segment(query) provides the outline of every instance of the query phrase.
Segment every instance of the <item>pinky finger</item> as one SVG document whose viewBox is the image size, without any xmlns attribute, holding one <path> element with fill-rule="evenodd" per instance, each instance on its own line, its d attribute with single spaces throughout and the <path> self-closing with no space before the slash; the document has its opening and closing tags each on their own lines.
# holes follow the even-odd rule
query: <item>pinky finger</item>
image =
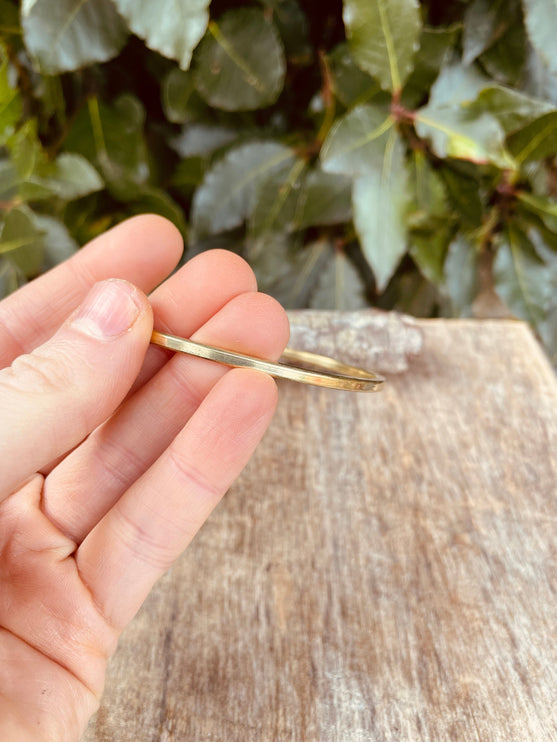
<svg viewBox="0 0 557 742">
<path fill-rule="evenodd" d="M 76 557 L 80 573 L 106 618 L 118 629 L 122 629 L 136 613 L 154 583 L 171 565 L 189 543 L 248 461 L 271 421 L 277 403 L 277 387 L 269 376 L 253 370 L 230 370 L 210 392 L 186 426 L 151 468 L 128 490 L 82 542 Z"/>
</svg>

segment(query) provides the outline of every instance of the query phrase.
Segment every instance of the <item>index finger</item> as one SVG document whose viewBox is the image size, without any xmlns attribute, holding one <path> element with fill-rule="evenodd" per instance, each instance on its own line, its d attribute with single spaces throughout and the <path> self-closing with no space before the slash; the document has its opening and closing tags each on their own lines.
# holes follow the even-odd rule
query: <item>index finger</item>
<svg viewBox="0 0 557 742">
<path fill-rule="evenodd" d="M 47 340 L 79 304 L 94 283 L 107 278 L 124 278 L 147 293 L 157 286 L 175 267 L 183 251 L 183 242 L 178 229 L 169 221 L 157 215 L 141 215 L 123 222 L 92 241 L 71 258 L 15 292 L 0 302 L 0 368 L 10 365 L 17 356 L 29 352 Z"/>
</svg>

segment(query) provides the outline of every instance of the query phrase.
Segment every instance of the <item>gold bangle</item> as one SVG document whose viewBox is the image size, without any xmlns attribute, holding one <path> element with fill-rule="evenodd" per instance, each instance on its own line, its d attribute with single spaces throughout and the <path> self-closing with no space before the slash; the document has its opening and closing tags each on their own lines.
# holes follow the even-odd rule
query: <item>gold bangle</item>
<svg viewBox="0 0 557 742">
<path fill-rule="evenodd" d="M 154 331 L 151 338 L 151 343 L 176 351 L 188 354 L 234 367 L 254 368 L 275 377 L 288 379 L 292 381 L 335 389 L 366 392 L 380 391 L 385 379 L 378 374 L 345 364 L 327 357 L 307 352 L 286 348 L 282 357 L 288 360 L 314 366 L 316 370 L 280 363 L 274 363 L 239 353 L 203 344 L 165 333 Z"/>
</svg>

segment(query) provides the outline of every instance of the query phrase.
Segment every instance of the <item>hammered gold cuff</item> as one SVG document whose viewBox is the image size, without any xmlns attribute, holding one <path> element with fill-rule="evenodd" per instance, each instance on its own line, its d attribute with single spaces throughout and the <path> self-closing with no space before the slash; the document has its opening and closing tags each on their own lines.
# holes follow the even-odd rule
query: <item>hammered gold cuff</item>
<svg viewBox="0 0 557 742">
<path fill-rule="evenodd" d="M 379 391 L 385 381 L 383 377 L 373 372 L 354 367 L 324 356 L 308 352 L 286 348 L 282 356 L 286 360 L 305 364 L 314 368 L 303 368 L 299 366 L 282 363 L 274 363 L 246 355 L 200 343 L 165 333 L 154 331 L 151 338 L 151 343 L 176 351 L 213 361 L 232 367 L 251 368 L 262 371 L 276 378 L 282 378 L 301 383 L 341 390 L 368 392 Z"/>
</svg>

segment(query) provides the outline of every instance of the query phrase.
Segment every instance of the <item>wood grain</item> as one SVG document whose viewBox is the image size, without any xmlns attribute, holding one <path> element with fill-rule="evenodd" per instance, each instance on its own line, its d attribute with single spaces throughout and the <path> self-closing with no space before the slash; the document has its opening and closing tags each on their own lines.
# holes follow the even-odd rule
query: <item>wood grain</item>
<svg viewBox="0 0 557 742">
<path fill-rule="evenodd" d="M 256 456 L 187 552 L 158 585 L 124 636 L 109 669 L 104 701 L 85 736 L 86 742 L 207 741 L 389 742 L 403 740 L 516 742 L 557 740 L 557 445 L 557 385 L 552 371 L 526 326 L 514 322 L 422 321 L 424 347 L 407 372 L 392 377 L 381 395 L 358 395 L 282 383 L 279 411 Z"/>
<path fill-rule="evenodd" d="M 408 370 L 412 358 L 420 353 L 423 345 L 423 336 L 418 321 L 411 317 L 397 313 L 370 309 L 350 312 L 293 310 L 288 313 L 291 329 L 289 345 L 297 349 L 312 352 L 331 357 L 352 365 L 373 369 L 383 374 L 395 374 Z"/>
</svg>

